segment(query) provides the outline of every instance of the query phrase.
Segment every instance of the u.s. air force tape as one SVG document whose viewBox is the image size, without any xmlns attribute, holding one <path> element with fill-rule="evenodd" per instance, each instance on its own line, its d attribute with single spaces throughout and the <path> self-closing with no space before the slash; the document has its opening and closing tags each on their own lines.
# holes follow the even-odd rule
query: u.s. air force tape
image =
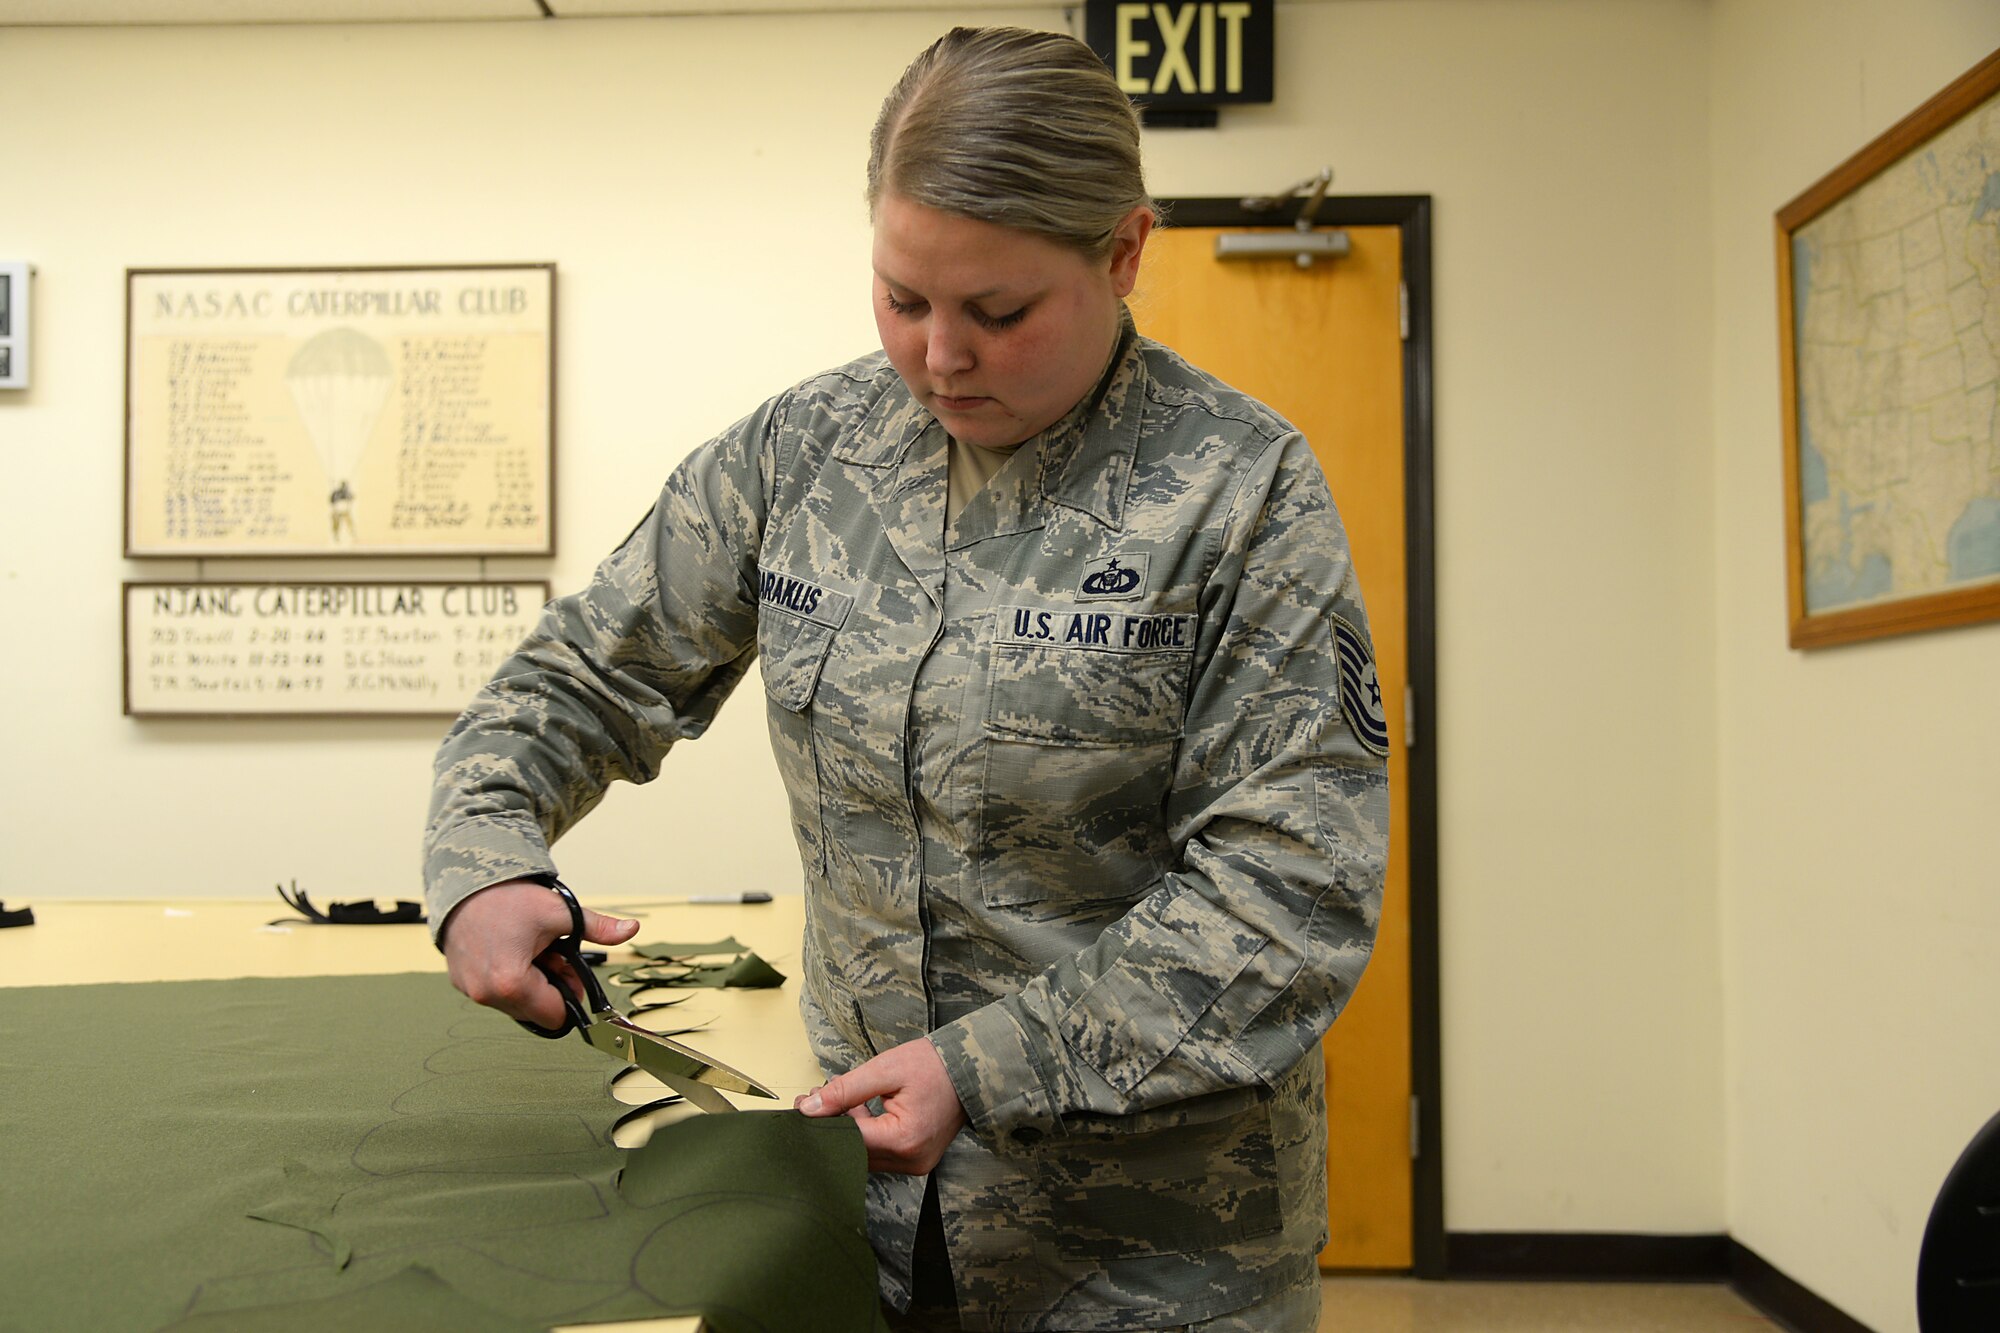
<svg viewBox="0 0 2000 1333">
<path fill-rule="evenodd" d="M 1369 639 L 1336 613 L 1332 617 L 1339 667 L 1339 691 L 1342 714 L 1362 745 L 1376 755 L 1386 757 L 1389 752 L 1389 733 L 1380 684 Z"/>
<path fill-rule="evenodd" d="M 1146 614 L 1015 606 L 1003 606 L 996 609 L 995 643 L 1003 645 L 1074 648 L 1117 653 L 1185 653 L 1192 649 L 1196 625 L 1193 614 Z"/>
</svg>

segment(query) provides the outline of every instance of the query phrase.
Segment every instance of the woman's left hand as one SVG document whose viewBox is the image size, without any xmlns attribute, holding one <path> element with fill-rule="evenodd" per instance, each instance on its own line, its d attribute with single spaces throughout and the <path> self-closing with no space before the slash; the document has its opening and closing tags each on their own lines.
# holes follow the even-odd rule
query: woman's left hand
<svg viewBox="0 0 2000 1333">
<path fill-rule="evenodd" d="M 919 1175 L 931 1172 L 967 1118 L 941 1058 L 928 1039 L 918 1038 L 891 1049 L 795 1100 L 795 1109 L 810 1117 L 847 1114 L 857 1121 L 868 1156 L 868 1170 Z M 866 1103 L 875 1098 L 882 1098 L 882 1112 L 873 1115 Z"/>
</svg>

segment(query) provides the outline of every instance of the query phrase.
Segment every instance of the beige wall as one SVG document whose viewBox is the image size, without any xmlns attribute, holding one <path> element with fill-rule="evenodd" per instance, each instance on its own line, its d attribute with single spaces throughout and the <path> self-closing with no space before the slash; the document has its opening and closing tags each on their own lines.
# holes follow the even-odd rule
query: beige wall
<svg viewBox="0 0 2000 1333">
<path fill-rule="evenodd" d="M 1917 1250 L 1932 1197 L 1966 1139 L 2000 1106 L 2000 966 L 2000 763 L 2000 624 L 1800 654 L 1786 649 L 1773 221 L 1776 210 L 2000 44 L 2000 10 L 1984 0 L 1822 4 L 1821 0 L 1732 0 L 1716 8 L 1714 77 L 1716 492 L 1719 783 L 1718 826 L 1726 1022 L 1729 1228 L 1738 1239 L 1881 1333 L 1915 1329 L 1912 1289 Z"/>
<path fill-rule="evenodd" d="M 1448 1224 L 1453 1230 L 1738 1232 L 1791 1272 L 1890 1327 L 1909 1259 L 1917 1207 L 1992 1076 L 1936 1068 L 1955 1047 L 1923 1022 L 1994 1010 L 1994 982 L 1978 978 L 1974 927 L 1993 933 L 1991 870 L 1974 863 L 1974 820 L 1994 804 L 1992 709 L 1971 717 L 1996 661 L 1994 629 L 1802 658 L 1783 649 L 1769 211 L 2000 38 L 1984 5 L 1930 0 L 1921 37 L 1890 24 L 1891 0 L 1849 5 L 1808 30 L 1809 0 L 1349 0 L 1284 8 L 1278 105 L 1227 113 L 1224 131 L 1149 134 L 1152 181 L 1161 195 L 1265 192 L 1332 162 L 1339 192 L 1434 195 L 1441 680 L 1443 948 Z M 39 264 L 35 390 L 0 402 L 0 452 L 14 472 L 0 529 L 0 607 L 21 638 L 0 669 L 13 709 L 0 896 L 51 906 L 65 897 L 258 894 L 292 876 L 322 898 L 413 893 L 429 754 L 442 723 L 133 722 L 118 716 L 118 580 L 195 575 L 194 563 L 120 560 L 122 270 L 128 266 L 555 260 L 560 266 L 560 558 L 487 562 L 487 574 L 579 585 L 685 451 L 784 383 L 871 345 L 859 179 L 874 102 L 907 57 L 965 10 L 924 13 L 342 28 L 0 30 L 0 111 L 36 132 L 0 139 L 0 256 Z M 647 791 L 620 790 L 559 851 L 566 873 L 596 895 L 798 885 L 755 697 L 747 693 Z M 208 564 L 210 577 L 352 574 L 352 567 Z M 1820 87 L 1780 59 L 1801 40 L 1833 76 Z M 396 564 L 394 576 L 478 574 L 474 560 Z M 1897 1089 L 1936 1087 L 1920 1112 L 1892 1112 Z M 1055 8 L 1016 17 L 1059 27 Z"/>
<path fill-rule="evenodd" d="M 554 259 L 561 264 L 561 555 L 551 575 L 570 588 L 628 527 L 677 456 L 778 386 L 870 345 L 858 181 L 872 108 L 894 73 L 951 16 L 935 14 L 423 27 L 8 33 L 0 84 L 13 107 L 70 107 L 8 152 L 31 194 L 0 223 L 41 266 L 38 386 L 3 419 L 35 485 L 6 536 L 9 600 L 68 651 L 64 672 L 30 677 L 42 706 L 22 717 L 21 826 L 10 871 L 38 895 L 259 892 L 292 875 L 320 895 L 410 892 L 434 723 L 134 723 L 117 717 L 116 580 L 157 571 L 118 560 L 120 272 L 129 265 Z M 1395 3 L 1289 7 L 1277 107 L 1229 114 L 1227 132 L 1151 135 L 1154 183 L 1161 194 L 1265 192 L 1332 161 L 1348 193 L 1427 192 L 1437 197 L 1440 555 L 1445 735 L 1444 934 L 1449 1219 L 1454 1228 L 1715 1229 L 1722 1221 L 1709 628 L 1703 11 L 1694 3 Z M 620 791 L 561 849 L 564 870 L 595 893 L 798 884 L 757 710 L 742 701 L 649 792 Z"/>
</svg>

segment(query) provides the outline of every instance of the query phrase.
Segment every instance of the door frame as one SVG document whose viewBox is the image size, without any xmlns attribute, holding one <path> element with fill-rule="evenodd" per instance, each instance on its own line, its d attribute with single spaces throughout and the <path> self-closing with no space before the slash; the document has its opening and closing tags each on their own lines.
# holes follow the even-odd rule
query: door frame
<svg viewBox="0 0 2000 1333">
<path fill-rule="evenodd" d="M 1408 680 L 1415 703 L 1412 745 L 1408 746 L 1409 826 L 1411 1085 L 1416 1104 L 1413 1119 L 1413 1273 L 1420 1278 L 1446 1277 L 1443 1195 L 1442 1092 L 1439 951 L 1438 798 L 1440 714 L 1436 676 L 1436 620 L 1433 431 L 1431 196 L 1327 196 L 1313 215 L 1314 226 L 1394 226 L 1400 230 L 1407 327 L 1403 342 L 1403 398 Z M 1250 212 L 1239 198 L 1183 197 L 1157 200 L 1169 226 L 1291 229 L 1305 201 L 1297 197 L 1273 212 Z"/>
</svg>

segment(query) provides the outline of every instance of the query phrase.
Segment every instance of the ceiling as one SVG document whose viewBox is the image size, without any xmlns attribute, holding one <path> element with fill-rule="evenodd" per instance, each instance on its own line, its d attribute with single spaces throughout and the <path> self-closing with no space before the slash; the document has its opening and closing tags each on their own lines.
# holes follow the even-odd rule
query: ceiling
<svg viewBox="0 0 2000 1333">
<path fill-rule="evenodd" d="M 940 0 L 0 0 L 0 26 L 423 22 L 436 21 L 475 21 L 798 11 L 929 9 L 939 7 Z M 951 0 L 953 9 L 1049 8 L 1049 0 Z"/>
</svg>

